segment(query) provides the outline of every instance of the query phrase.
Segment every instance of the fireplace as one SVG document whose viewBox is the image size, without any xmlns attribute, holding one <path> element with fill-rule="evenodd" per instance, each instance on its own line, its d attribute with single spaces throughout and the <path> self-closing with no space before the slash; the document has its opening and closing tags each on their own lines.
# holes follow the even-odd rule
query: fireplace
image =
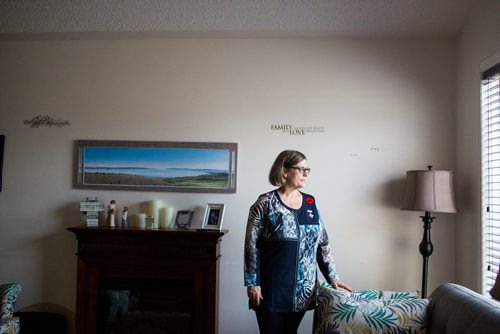
<svg viewBox="0 0 500 334">
<path fill-rule="evenodd" d="M 170 280 L 166 281 L 158 280 L 103 278 L 99 282 L 97 313 L 97 334 L 156 333 L 173 333 L 184 334 L 193 333 L 193 327 L 195 298 L 194 284 L 191 282 Z"/>
<path fill-rule="evenodd" d="M 218 295 L 220 244 L 222 237 L 228 231 L 188 230 L 160 230 L 72 227 L 67 229 L 76 234 L 78 241 L 76 328 L 78 334 L 92 334 L 172 333 L 179 334 L 208 333 L 218 333 Z"/>
</svg>

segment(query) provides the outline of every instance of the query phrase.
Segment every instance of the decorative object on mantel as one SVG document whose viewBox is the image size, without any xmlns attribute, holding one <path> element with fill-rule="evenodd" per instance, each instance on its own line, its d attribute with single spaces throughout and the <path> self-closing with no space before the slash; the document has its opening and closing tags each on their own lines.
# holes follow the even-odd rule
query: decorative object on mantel
<svg viewBox="0 0 500 334">
<path fill-rule="evenodd" d="M 2 190 L 2 184 L 3 166 L 4 146 L 5 140 L 5 135 L 0 135 L 0 193 Z"/>
<path fill-rule="evenodd" d="M 121 227 L 124 228 L 128 228 L 128 207 L 125 206 L 122 211 L 121 219 Z"/>
<path fill-rule="evenodd" d="M 207 203 L 205 208 L 204 217 L 202 225 L 202 229 L 210 229 L 221 230 L 225 209 L 225 204 Z"/>
<path fill-rule="evenodd" d="M 141 213 L 137 214 L 137 227 L 142 228 L 146 228 L 146 216 L 148 216 L 144 213 Z"/>
<path fill-rule="evenodd" d="M 171 207 L 161 207 L 159 212 L 160 222 L 160 228 L 164 229 L 168 229 L 175 228 L 175 209 Z"/>
<path fill-rule="evenodd" d="M 85 215 L 86 227 L 97 227 L 99 224 L 99 212 L 106 210 L 103 204 L 99 202 L 97 197 L 87 197 L 85 202 L 80 202 L 80 211 Z"/>
<path fill-rule="evenodd" d="M 67 126 L 71 124 L 69 121 L 61 119 L 55 119 L 47 115 L 43 116 L 39 114 L 31 119 L 32 120 L 24 120 L 24 124 L 29 125 L 33 128 L 37 128 L 41 126 L 45 126 L 50 127 L 55 126 L 61 128 Z"/>
<path fill-rule="evenodd" d="M 406 191 L 401 210 L 420 211 L 425 211 L 425 216 L 420 216 L 424 224 L 423 238 L 419 246 L 419 250 L 423 258 L 422 283 L 422 298 L 427 298 L 427 292 L 428 260 L 433 251 L 433 247 L 430 236 L 431 223 L 435 217 L 431 217 L 431 212 L 456 213 L 457 211 L 454 198 L 453 185 L 453 171 L 432 170 L 432 166 L 428 166 L 428 170 L 423 170 L 407 171 L 406 187 Z"/>
<path fill-rule="evenodd" d="M 172 142 L 107 141 L 98 141 L 80 140 L 75 142 L 75 173 L 74 188 L 123 190 L 162 191 L 202 193 L 236 193 L 236 183 L 237 143 Z"/>
<path fill-rule="evenodd" d="M 194 213 L 193 211 L 187 210 L 180 210 L 177 212 L 176 219 L 176 225 L 180 228 L 186 229 L 190 226 Z"/>
<path fill-rule="evenodd" d="M 158 229 L 160 224 L 160 216 L 159 218 L 160 212 L 160 208 L 164 206 L 163 205 L 161 200 L 153 200 L 149 201 L 149 208 L 148 212 L 150 216 L 152 216 L 154 221 L 153 226 L 154 229 Z"/>
<path fill-rule="evenodd" d="M 151 215 L 146 215 L 145 217 L 145 221 L 146 229 L 156 229 L 154 222 L 154 217 Z"/>
<path fill-rule="evenodd" d="M 116 209 L 115 200 L 111 200 L 110 203 L 107 208 L 107 223 L 109 227 L 115 227 L 115 219 Z"/>
</svg>

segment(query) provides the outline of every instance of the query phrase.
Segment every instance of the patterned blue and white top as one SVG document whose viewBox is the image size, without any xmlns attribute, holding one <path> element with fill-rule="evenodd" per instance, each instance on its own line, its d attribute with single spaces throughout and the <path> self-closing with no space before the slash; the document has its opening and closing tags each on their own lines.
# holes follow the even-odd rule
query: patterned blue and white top
<svg viewBox="0 0 500 334">
<path fill-rule="evenodd" d="M 302 205 L 299 209 L 292 209 L 282 202 L 277 189 L 259 196 L 257 200 L 250 208 L 245 239 L 244 280 L 245 286 L 260 286 L 263 298 L 258 309 L 273 312 L 294 312 L 314 308 L 318 289 L 317 276 L 317 264 L 329 284 L 338 279 L 335 269 L 335 264 L 332 257 L 327 233 L 321 219 L 313 196 L 302 193 L 303 200 Z"/>
</svg>

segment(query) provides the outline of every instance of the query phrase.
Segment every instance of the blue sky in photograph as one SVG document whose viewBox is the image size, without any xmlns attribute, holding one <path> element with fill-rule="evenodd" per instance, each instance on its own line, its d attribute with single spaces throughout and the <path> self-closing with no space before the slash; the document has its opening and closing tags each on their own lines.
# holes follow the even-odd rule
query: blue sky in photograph
<svg viewBox="0 0 500 334">
<path fill-rule="evenodd" d="M 169 148 L 133 148 L 111 147 L 85 147 L 85 163 L 86 167 L 134 167 L 157 168 L 177 168 L 208 169 L 216 169 L 227 170 L 229 165 L 229 150 L 203 149 Z"/>
</svg>

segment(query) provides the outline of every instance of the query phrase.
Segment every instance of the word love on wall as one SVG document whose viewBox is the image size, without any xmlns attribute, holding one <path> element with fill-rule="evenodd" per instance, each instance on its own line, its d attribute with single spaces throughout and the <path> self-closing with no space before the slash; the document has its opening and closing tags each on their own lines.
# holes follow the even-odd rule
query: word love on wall
<svg viewBox="0 0 500 334">
<path fill-rule="evenodd" d="M 302 136 L 308 134 L 313 134 L 324 133 L 325 131 L 324 127 L 318 126 L 296 126 L 293 124 L 271 124 L 270 128 L 272 132 L 289 135 L 298 136 Z"/>
</svg>

